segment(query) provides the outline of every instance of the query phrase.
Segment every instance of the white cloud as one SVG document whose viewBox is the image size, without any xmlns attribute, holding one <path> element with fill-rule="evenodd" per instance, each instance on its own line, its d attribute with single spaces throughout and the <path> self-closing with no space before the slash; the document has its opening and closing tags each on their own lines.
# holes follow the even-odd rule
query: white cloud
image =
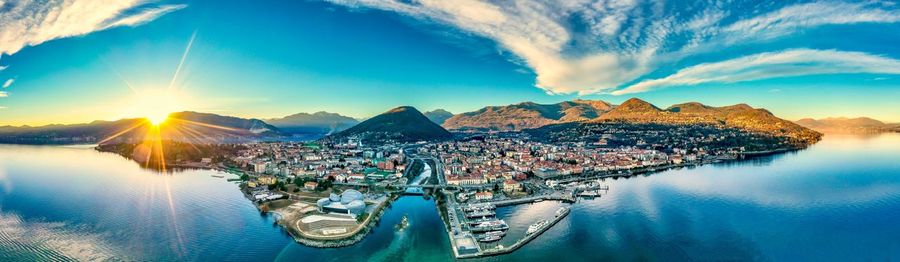
<svg viewBox="0 0 900 262">
<path fill-rule="evenodd" d="M 13 78 L 11 78 L 7 80 L 3 83 L 2 88 L 7 88 L 16 80 Z"/>
<path fill-rule="evenodd" d="M 850 52 L 830 50 L 795 49 L 778 52 L 769 52 L 737 58 L 719 62 L 700 64 L 683 69 L 672 75 L 658 79 L 644 80 L 620 90 L 613 91 L 612 94 L 619 95 L 649 91 L 670 86 L 689 85 L 708 83 L 730 83 L 781 77 L 823 74 L 852 73 L 867 73 L 900 74 L 900 60 L 858 52 Z"/>
<path fill-rule="evenodd" d="M 8 93 L 4 91 L 0 91 L 0 97 L 8 97 Z"/>
<path fill-rule="evenodd" d="M 0 26 L 0 55 L 5 54 L 9 55 L 14 54 L 26 46 L 34 46 L 55 39 L 83 35 L 119 26 L 135 26 L 152 20 L 162 15 L 186 7 L 182 5 L 147 6 L 151 0 L 65 0 L 57 1 L 35 0 L 26 0 L 7 2 L 0 0 Z"/>
<path fill-rule="evenodd" d="M 525 1 L 433 0 L 329 0 L 334 3 L 354 7 L 365 7 L 396 12 L 423 20 L 448 25 L 490 39 L 519 58 L 537 74 L 535 85 L 551 93 L 576 93 L 583 94 L 608 92 L 644 76 L 663 66 L 675 64 L 686 57 L 720 50 L 722 46 L 745 44 L 787 36 L 804 29 L 823 25 L 869 23 L 894 23 L 900 21 L 900 14 L 895 8 L 876 2 L 825 2 L 785 5 L 764 1 L 753 4 L 728 2 L 707 4 L 696 2 L 689 8 L 674 8 L 675 4 L 658 1 L 615 0 Z"/>
</svg>

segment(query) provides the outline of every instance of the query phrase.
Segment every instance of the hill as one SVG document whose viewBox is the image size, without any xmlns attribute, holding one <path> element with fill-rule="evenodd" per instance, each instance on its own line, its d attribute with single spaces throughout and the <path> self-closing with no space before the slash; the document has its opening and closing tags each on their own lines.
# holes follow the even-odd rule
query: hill
<svg viewBox="0 0 900 262">
<path fill-rule="evenodd" d="M 816 141 L 821 137 L 819 133 L 786 120 L 777 117 L 765 109 L 757 109 L 745 104 L 720 107 L 713 107 L 694 102 L 673 105 L 663 110 L 645 101 L 636 98 L 632 98 L 615 108 L 588 123 L 607 123 L 614 122 L 646 124 L 644 123 L 676 125 L 708 125 L 732 128 L 769 135 L 794 139 L 801 141 Z"/>
<path fill-rule="evenodd" d="M 511 131 L 540 127 L 546 125 L 590 120 L 612 109 L 614 106 L 604 101 L 592 100 L 575 100 L 551 104 L 540 104 L 528 102 L 504 106 L 491 106 L 483 108 L 477 111 L 459 114 L 448 119 L 442 124 L 445 128 L 453 130 L 467 129 L 484 130 Z"/>
<path fill-rule="evenodd" d="M 848 118 L 842 117 L 834 117 L 815 120 L 817 119 L 806 118 L 795 121 L 799 125 L 824 133 L 869 133 L 892 132 L 900 132 L 900 128 L 895 124 L 889 124 L 867 117 Z"/>
<path fill-rule="evenodd" d="M 321 111 L 312 114 L 306 113 L 299 113 L 279 118 L 268 119 L 264 121 L 276 127 L 285 133 L 292 134 L 320 134 L 325 135 L 344 130 L 353 126 L 359 123 L 356 119 L 335 113 Z"/>
<path fill-rule="evenodd" d="M 325 138 L 331 140 L 349 138 L 354 138 L 369 142 L 375 142 L 380 143 L 390 141 L 400 141 L 404 142 L 421 141 L 432 141 L 449 139 L 453 137 L 448 131 L 433 122 L 415 108 L 407 106 L 402 106 L 390 110 L 386 112 L 366 120 L 350 128 Z"/>
<path fill-rule="evenodd" d="M 448 119 L 454 116 L 453 115 L 453 114 L 443 109 L 436 109 L 436 110 L 425 112 L 424 115 L 433 122 L 439 125 L 441 125 Z"/>
</svg>

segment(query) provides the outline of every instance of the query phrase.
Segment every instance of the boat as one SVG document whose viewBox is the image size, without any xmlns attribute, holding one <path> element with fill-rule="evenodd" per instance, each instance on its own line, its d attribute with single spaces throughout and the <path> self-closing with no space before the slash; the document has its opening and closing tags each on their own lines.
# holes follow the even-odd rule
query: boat
<svg viewBox="0 0 900 262">
<path fill-rule="evenodd" d="M 493 211 L 479 211 L 477 212 L 467 213 L 466 216 L 466 218 L 476 218 L 491 217 L 495 215 L 495 212 Z"/>
<path fill-rule="evenodd" d="M 401 222 L 394 226 L 397 231 L 402 231 L 407 228 L 409 224 L 408 218 L 405 214 L 402 218 Z"/>
<path fill-rule="evenodd" d="M 587 190 L 579 193 L 578 195 L 582 197 L 597 197 L 601 196 L 601 194 L 599 190 Z"/>
<path fill-rule="evenodd" d="M 503 237 L 497 236 L 484 236 L 486 237 L 478 238 L 479 243 L 480 242 L 492 242 L 500 240 Z"/>
<path fill-rule="evenodd" d="M 506 232 L 504 231 L 490 231 L 482 234 L 479 236 L 500 236 L 502 237 L 506 235 Z"/>
<path fill-rule="evenodd" d="M 497 231 L 506 230 L 509 228 L 505 221 L 501 220 L 493 220 L 491 221 L 483 222 L 479 224 L 472 227 L 472 231 L 475 232 L 480 232 Z"/>
<path fill-rule="evenodd" d="M 529 226 L 527 232 L 526 230 L 526 235 L 529 235 L 537 232 L 549 223 L 547 220 L 542 220 Z"/>
<path fill-rule="evenodd" d="M 224 178 L 224 176 L 222 175 L 210 175 L 213 177 L 220 178 Z"/>
</svg>

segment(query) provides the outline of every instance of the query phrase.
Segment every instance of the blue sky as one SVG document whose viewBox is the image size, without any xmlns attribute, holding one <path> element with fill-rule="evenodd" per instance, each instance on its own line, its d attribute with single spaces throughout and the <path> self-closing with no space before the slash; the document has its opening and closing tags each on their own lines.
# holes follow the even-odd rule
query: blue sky
<svg viewBox="0 0 900 262">
<path fill-rule="evenodd" d="M 577 98 L 606 100 L 617 103 L 636 96 L 663 107 L 680 102 L 697 101 L 712 105 L 743 103 L 767 109 L 784 118 L 843 116 L 867 116 L 900 123 L 900 11 L 895 2 L 788 2 L 738 1 L 714 4 L 697 1 L 569 1 L 552 5 L 521 1 L 371 1 L 367 0 L 289 1 L 118 1 L 115 6 L 86 0 L 58 1 L 20 1 L 0 5 L 0 92 L 0 125 L 74 123 L 142 116 L 152 110 L 191 110 L 258 118 L 278 117 L 299 112 L 332 111 L 356 117 L 367 117 L 400 105 L 412 105 L 424 111 L 442 107 L 458 114 L 483 107 L 528 101 L 550 103 Z"/>
</svg>

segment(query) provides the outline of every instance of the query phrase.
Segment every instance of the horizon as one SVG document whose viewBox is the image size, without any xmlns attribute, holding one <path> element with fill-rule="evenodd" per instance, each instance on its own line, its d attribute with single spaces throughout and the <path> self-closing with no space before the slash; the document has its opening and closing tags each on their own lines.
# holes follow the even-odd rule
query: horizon
<svg viewBox="0 0 900 262">
<path fill-rule="evenodd" d="M 442 108 L 456 114 L 524 102 L 550 104 L 577 99 L 601 100 L 616 104 L 635 96 L 660 107 L 694 101 L 715 107 L 744 103 L 792 121 L 804 118 L 867 117 L 888 123 L 900 123 L 900 108 L 894 98 L 900 97 L 900 49 L 890 44 L 900 42 L 900 7 L 886 2 L 787 2 L 768 5 L 702 5 L 629 3 L 603 6 L 575 2 L 565 6 L 507 6 L 480 3 L 463 10 L 428 2 L 413 4 L 389 1 L 309 1 L 248 6 L 235 1 L 204 1 L 151 0 L 101 8 L 33 3 L 7 4 L 12 15 L 0 19 L 0 33 L 26 32 L 18 38 L 0 38 L 0 126 L 73 124 L 164 115 L 175 111 L 193 111 L 246 118 L 267 119 L 323 111 L 364 119 L 405 104 L 424 112 Z M 47 24 L 32 15 L 47 14 L 55 7 L 67 9 L 74 17 Z M 544 21 L 534 25 L 523 21 Z"/>
<path fill-rule="evenodd" d="M 170 113 L 190 112 L 214 114 L 222 116 L 235 117 L 246 119 L 255 119 L 265 121 L 283 118 L 293 115 L 306 113 L 311 115 L 320 112 L 337 114 L 343 116 L 349 117 L 361 122 L 378 115 L 389 112 L 390 110 L 402 107 L 412 107 L 424 114 L 424 113 L 437 110 L 445 110 L 442 108 L 437 108 L 429 110 L 423 110 L 414 106 L 404 105 L 399 105 L 388 108 L 383 111 L 371 115 L 360 117 L 352 116 L 338 112 L 332 112 L 323 110 L 306 112 L 298 112 L 282 116 L 270 117 L 260 117 L 218 114 L 210 112 L 188 110 L 172 112 Z M 35 125 L 30 125 L 26 124 L 20 125 L 0 125 L 0 127 L 40 127 L 58 125 L 68 125 L 87 124 L 98 121 L 103 121 L 110 122 L 129 119 L 141 119 L 147 117 L 132 117 L 128 118 L 108 119 L 97 119 L 86 122 L 64 123 L 54 123 Z M 784 118 L 775 114 L 775 116 L 786 120 L 794 122 L 805 119 L 821 120 L 832 119 L 848 119 L 867 118 L 876 120 L 888 124 L 898 124 L 899 122 L 895 122 L 863 116 L 828 116 L 819 118 L 807 117 L 803 117 L 794 119 Z M 700 103 L 704 105 L 716 107 L 721 107 L 742 104 L 744 103 L 725 105 L 712 105 L 701 102 L 693 101 L 688 101 L 680 103 L 672 104 L 668 106 L 663 106 L 650 102 L 664 111 L 669 107 L 679 104 L 688 103 Z M 606 100 L 594 99 L 585 99 L 583 100 L 600 101 L 607 102 L 613 105 L 620 105 L 622 102 L 614 103 Z M 477 110 L 462 112 L 454 112 L 446 110 L 454 115 L 477 111 Z M 531 101 L 524 101 L 522 102 L 504 105 L 494 105 L 497 106 L 508 106 Z M 749 104 L 747 104 L 755 109 L 765 109 Z M 563 100 L 558 103 L 560 103 L 572 100 Z M 638 97 L 630 97 L 624 100 L 626 100 Z M 548 103 L 552 105 L 557 103 Z"/>
</svg>

